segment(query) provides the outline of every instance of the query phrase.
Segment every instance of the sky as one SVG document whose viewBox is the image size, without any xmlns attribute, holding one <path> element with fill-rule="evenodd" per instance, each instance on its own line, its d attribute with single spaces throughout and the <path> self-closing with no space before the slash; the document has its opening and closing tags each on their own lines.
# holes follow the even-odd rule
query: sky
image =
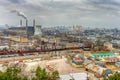
<svg viewBox="0 0 120 80">
<path fill-rule="evenodd" d="M 23 15 L 28 18 L 28 24 L 30 25 L 34 24 L 32 23 L 33 19 L 35 19 L 37 25 L 41 25 L 46 27 L 59 26 L 59 25 L 66 26 L 80 25 L 84 27 L 97 28 L 120 28 L 120 0 L 0 0 L 0 25 L 4 25 L 6 24 L 11 25 L 18 26 L 20 22 L 20 19 L 22 19 L 23 23 L 24 26 L 25 24 L 25 18 L 19 15 L 18 14 L 16 11 L 20 12 Z"/>
</svg>

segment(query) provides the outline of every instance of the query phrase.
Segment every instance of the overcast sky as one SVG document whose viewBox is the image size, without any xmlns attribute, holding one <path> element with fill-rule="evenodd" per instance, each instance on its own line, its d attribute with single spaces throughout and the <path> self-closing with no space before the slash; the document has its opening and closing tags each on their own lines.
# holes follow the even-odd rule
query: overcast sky
<svg viewBox="0 0 120 80">
<path fill-rule="evenodd" d="M 19 25 L 19 22 L 21 18 L 25 23 L 25 19 L 20 16 L 16 16 L 18 15 L 14 12 L 11 12 L 11 10 L 16 10 L 21 12 L 23 12 L 21 13 L 28 17 L 27 18 L 29 22 L 29 25 L 32 25 L 32 20 L 35 19 L 36 19 L 36 24 L 39 24 L 45 26 L 49 26 L 66 25 L 81 25 L 85 27 L 90 27 L 95 28 L 95 27 L 99 28 L 103 27 L 110 28 L 116 27 L 120 27 L 120 0 L 0 0 L 0 25 L 8 24 L 9 25 Z"/>
</svg>

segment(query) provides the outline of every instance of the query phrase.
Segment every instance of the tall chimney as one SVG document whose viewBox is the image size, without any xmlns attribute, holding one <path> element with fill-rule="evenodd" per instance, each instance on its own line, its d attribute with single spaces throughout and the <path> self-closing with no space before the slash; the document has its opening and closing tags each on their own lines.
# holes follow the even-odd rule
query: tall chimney
<svg viewBox="0 0 120 80">
<path fill-rule="evenodd" d="M 35 23 L 35 18 L 33 21 L 33 26 L 34 28 L 36 24 Z"/>
<path fill-rule="evenodd" d="M 28 20 L 26 18 L 26 27 L 28 27 Z"/>
<path fill-rule="evenodd" d="M 22 27 L 22 20 L 20 20 L 20 27 Z"/>
<path fill-rule="evenodd" d="M 26 18 L 26 35 L 28 39 L 28 28 L 27 30 L 28 26 L 28 20 Z"/>
</svg>

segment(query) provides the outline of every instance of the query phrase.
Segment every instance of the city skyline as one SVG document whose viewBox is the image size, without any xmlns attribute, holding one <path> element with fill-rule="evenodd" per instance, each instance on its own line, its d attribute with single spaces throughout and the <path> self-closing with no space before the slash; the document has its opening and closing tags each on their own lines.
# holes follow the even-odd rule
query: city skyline
<svg viewBox="0 0 120 80">
<path fill-rule="evenodd" d="M 0 2 L 0 25 L 8 24 L 9 25 L 15 25 L 13 26 L 19 25 L 20 19 L 24 20 L 23 21 L 24 26 L 25 24 L 25 18 L 21 17 L 20 13 L 26 16 L 29 22 L 29 25 L 33 25 L 32 24 L 33 19 L 36 19 L 36 24 L 46 26 L 68 25 L 81 25 L 86 27 L 99 28 L 119 28 L 120 24 L 119 22 L 120 20 L 120 1 L 118 0 L 64 0 L 33 0 L 35 1 L 29 0 L 0 0 L 1 4 Z M 20 12 L 19 14 L 16 12 L 15 11 L 15 10 Z"/>
</svg>

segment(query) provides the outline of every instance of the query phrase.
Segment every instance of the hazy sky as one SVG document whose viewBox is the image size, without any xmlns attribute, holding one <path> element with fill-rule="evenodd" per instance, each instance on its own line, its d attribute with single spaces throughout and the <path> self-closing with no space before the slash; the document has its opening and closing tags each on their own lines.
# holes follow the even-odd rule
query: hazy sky
<svg viewBox="0 0 120 80">
<path fill-rule="evenodd" d="M 99 27 L 97 28 L 105 27 L 109 28 L 116 27 L 120 27 L 120 0 L 0 0 L 0 25 L 8 24 L 11 25 L 19 25 L 19 22 L 21 18 L 25 23 L 25 19 L 17 15 L 16 13 L 10 12 L 10 10 L 15 10 L 20 11 L 23 15 L 23 13 L 27 16 L 29 23 L 29 25 L 32 25 L 32 20 L 35 19 L 36 19 L 36 24 L 40 24 L 44 26 L 48 26 L 65 25 L 81 25 L 85 27 Z"/>
</svg>

